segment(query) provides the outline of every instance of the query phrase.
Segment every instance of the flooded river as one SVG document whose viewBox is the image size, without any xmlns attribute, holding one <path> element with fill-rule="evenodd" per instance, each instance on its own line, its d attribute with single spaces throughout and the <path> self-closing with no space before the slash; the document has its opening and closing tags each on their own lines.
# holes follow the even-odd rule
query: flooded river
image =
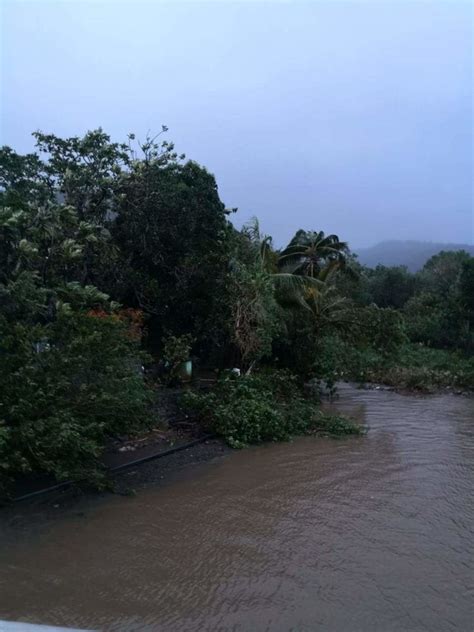
<svg viewBox="0 0 474 632">
<path fill-rule="evenodd" d="M 474 630 L 474 399 L 447 395 L 422 398 L 381 391 L 360 391 L 343 386 L 337 407 L 358 417 L 371 428 L 366 437 L 337 440 L 307 438 L 235 452 L 216 461 L 191 467 L 164 486 L 142 490 L 134 497 L 89 498 L 49 523 L 12 532 L 11 526 L 3 526 L 0 559 L 0 618 L 58 625 L 116 631 L 216 632 L 221 631 L 369 632 Z"/>
</svg>

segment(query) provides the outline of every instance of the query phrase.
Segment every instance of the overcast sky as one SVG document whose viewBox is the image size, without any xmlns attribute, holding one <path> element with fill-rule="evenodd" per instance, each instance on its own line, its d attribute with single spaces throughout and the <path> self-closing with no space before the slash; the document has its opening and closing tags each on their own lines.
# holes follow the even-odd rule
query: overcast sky
<svg viewBox="0 0 474 632">
<path fill-rule="evenodd" d="M 207 167 L 216 177 L 224 204 L 239 208 L 236 224 L 257 214 L 265 231 L 273 234 L 280 246 L 300 227 L 335 232 L 356 247 L 394 238 L 473 243 L 472 158 L 472 2 L 441 1 L 354 2 L 251 2 L 171 3 L 130 1 L 102 2 L 66 0 L 61 2 L 4 0 L 2 4 L 1 142 L 23 152 L 32 149 L 31 131 L 37 129 L 62 135 L 74 135 L 101 126 L 119 141 L 131 130 L 140 137 L 166 124 L 178 150 Z"/>
</svg>

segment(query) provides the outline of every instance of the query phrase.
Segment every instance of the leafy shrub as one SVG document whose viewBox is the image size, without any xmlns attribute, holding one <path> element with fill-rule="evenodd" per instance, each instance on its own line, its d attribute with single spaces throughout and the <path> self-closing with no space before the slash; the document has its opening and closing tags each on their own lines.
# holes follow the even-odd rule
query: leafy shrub
<svg viewBox="0 0 474 632">
<path fill-rule="evenodd" d="M 315 432 L 327 434 L 334 436 L 340 436 L 352 434 L 359 435 L 365 434 L 366 429 L 353 421 L 342 415 L 338 414 L 330 414 L 321 412 L 320 414 L 316 416 L 311 432 Z"/>
<path fill-rule="evenodd" d="M 141 371 L 142 360 L 139 349 L 142 325 L 141 312 L 134 310 L 122 310 L 94 286 L 80 281 L 90 262 L 90 243 L 100 249 L 108 240 L 106 231 L 80 220 L 74 208 L 48 203 L 43 209 L 27 204 L 20 209 L 0 208 L 0 367 L 0 477 L 5 488 L 7 482 L 22 473 L 39 472 L 53 474 L 58 480 L 86 478 L 97 482 L 101 474 L 99 458 L 107 436 L 119 432 L 129 432 L 146 421 L 148 393 Z"/>
<path fill-rule="evenodd" d="M 407 342 L 404 319 L 400 312 L 391 308 L 380 308 L 373 305 L 358 310 L 356 315 L 357 321 L 357 328 L 356 339 L 359 344 L 370 347 L 381 354 L 387 355 L 395 353 L 403 344 Z"/>
<path fill-rule="evenodd" d="M 133 431 L 146 423 L 149 397 L 140 369 L 141 365 L 135 342 L 127 333 L 126 325 L 110 316 L 92 316 L 87 313 L 60 313 L 57 320 L 46 325 L 29 326 L 21 322 L 13 325 L 0 317 L 0 389 L 2 393 L 0 412 L 0 473 L 5 481 L 25 472 L 44 472 L 53 474 L 58 480 L 86 478 L 97 483 L 101 475 L 99 458 L 108 435 Z"/>
<path fill-rule="evenodd" d="M 355 350 L 352 355 L 353 359 L 348 364 L 348 378 L 363 382 L 376 382 L 392 386 L 401 389 L 429 392 L 442 388 L 474 390 L 474 358 L 465 357 L 460 353 L 426 347 L 422 345 L 406 344 L 401 347 L 396 356 L 382 356 L 374 353 L 367 349 Z M 357 356 L 357 362 L 353 361 Z"/>
<path fill-rule="evenodd" d="M 467 389 L 474 389 L 474 357 L 465 357 L 460 353 L 426 347 L 422 345 L 405 345 L 402 349 L 396 365 L 388 366 L 381 377 L 380 381 L 397 387 L 416 390 L 430 391 L 442 388 Z"/>
<path fill-rule="evenodd" d="M 404 309 L 407 331 L 410 340 L 430 345 L 441 343 L 445 337 L 444 326 L 446 318 L 446 314 L 440 301 L 437 297 L 430 293 L 423 292 L 411 298 L 406 304 Z"/>
<path fill-rule="evenodd" d="M 274 346 L 280 365 L 288 367 L 304 379 L 316 379 L 324 383 L 331 390 L 337 381 L 343 379 L 363 379 L 368 367 L 379 365 L 384 357 L 394 358 L 400 349 L 407 341 L 402 314 L 393 309 L 371 306 L 360 308 L 347 308 L 345 316 L 350 326 L 338 329 L 326 327 L 319 330 L 312 325 L 310 315 L 303 313 L 303 318 L 299 315 L 299 319 L 303 321 L 303 326 L 296 324 L 294 318 L 288 321 L 286 340 L 282 336 Z"/>
<path fill-rule="evenodd" d="M 232 447 L 241 447 L 248 444 L 289 439 L 292 435 L 305 433 L 311 429 L 323 428 L 326 420 L 318 414 L 315 400 L 304 397 L 297 384 L 296 378 L 286 371 L 272 371 L 249 375 L 242 377 L 227 377 L 221 380 L 213 391 L 205 394 L 194 392 L 187 394 L 184 401 L 185 406 L 198 412 L 202 418 L 208 421 L 212 430 L 224 437 Z M 346 433 L 349 426 L 333 424 L 332 429 L 335 433 L 343 429 Z M 325 427 L 329 432 L 329 424 Z"/>
</svg>

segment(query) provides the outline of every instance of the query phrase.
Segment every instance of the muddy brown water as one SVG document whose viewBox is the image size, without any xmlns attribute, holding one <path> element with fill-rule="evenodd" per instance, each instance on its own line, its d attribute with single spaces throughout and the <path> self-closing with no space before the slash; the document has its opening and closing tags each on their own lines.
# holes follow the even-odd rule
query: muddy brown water
<svg viewBox="0 0 474 632">
<path fill-rule="evenodd" d="M 80 512 L 66 512 L 40 526 L 32 525 L 15 530 L 4 524 L 0 557 L 0 618 L 113 631 L 337 631 L 362 632 L 474 630 L 474 399 L 449 395 L 417 397 L 382 391 L 360 391 L 344 386 L 337 407 L 353 414 L 371 427 L 367 437 L 338 440 L 307 438 L 235 452 L 219 460 L 190 468 L 163 487 L 143 489 L 133 498 L 113 497 L 80 500 Z"/>
</svg>

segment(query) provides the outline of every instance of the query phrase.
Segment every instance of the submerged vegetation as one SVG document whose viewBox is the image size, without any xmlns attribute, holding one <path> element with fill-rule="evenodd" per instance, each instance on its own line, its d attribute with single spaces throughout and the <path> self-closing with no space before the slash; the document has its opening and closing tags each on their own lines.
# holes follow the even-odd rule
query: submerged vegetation
<svg viewBox="0 0 474 632">
<path fill-rule="evenodd" d="M 338 380 L 375 381 L 407 389 L 431 390 L 446 387 L 462 390 L 474 389 L 474 258 L 465 252 L 441 252 L 430 259 L 416 275 L 402 267 L 369 269 L 359 264 L 346 242 L 320 231 L 298 230 L 285 249 L 275 247 L 270 236 L 262 235 L 257 219 L 237 231 L 229 219 L 236 209 L 228 210 L 220 200 L 215 179 L 206 169 L 176 153 L 172 143 L 154 138 L 139 144 L 131 134 L 126 143 L 115 143 L 100 129 L 81 137 L 65 138 L 35 132 L 38 152 L 22 156 L 5 146 L 0 151 L 0 477 L 4 484 L 27 472 L 53 474 L 58 480 L 86 478 L 96 482 L 102 475 L 100 456 L 108 437 L 154 424 L 152 400 L 157 397 L 151 373 L 167 384 L 179 382 L 183 363 L 193 360 L 195 366 L 223 373 L 211 392 L 188 391 L 184 403 L 233 446 L 276 440 L 307 432 L 360 433 L 361 429 L 343 418 L 324 416 L 303 386 L 311 382 L 333 389 Z M 240 376 L 224 372 L 238 366 Z"/>
<path fill-rule="evenodd" d="M 199 413 L 212 430 L 223 436 L 232 447 L 242 447 L 249 444 L 271 441 L 287 440 L 294 435 L 320 431 L 330 434 L 362 434 L 362 427 L 342 417 L 322 414 L 315 405 L 314 397 L 304 395 L 294 375 L 284 370 L 273 370 L 237 377 L 231 375 L 224 377 L 210 393 L 191 392 L 185 395 L 185 406 Z"/>
</svg>

